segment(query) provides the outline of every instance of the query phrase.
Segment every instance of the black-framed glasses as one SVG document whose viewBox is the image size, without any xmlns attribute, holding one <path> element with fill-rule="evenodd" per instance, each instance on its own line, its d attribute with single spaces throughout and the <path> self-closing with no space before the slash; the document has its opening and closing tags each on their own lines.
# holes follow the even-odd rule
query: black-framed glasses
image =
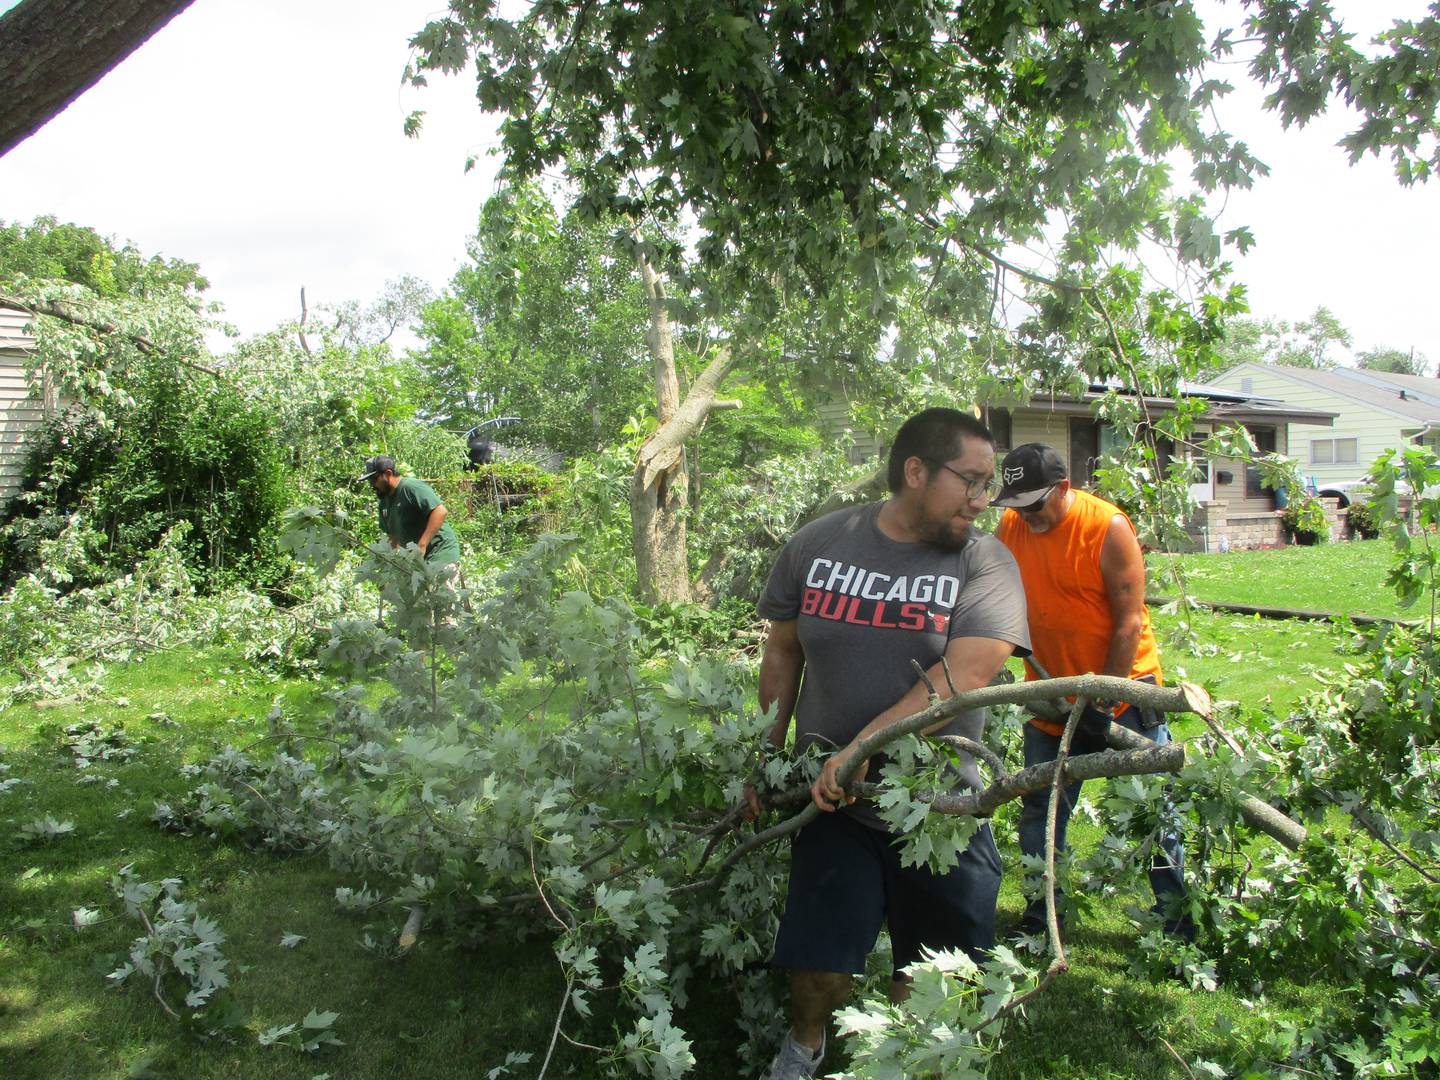
<svg viewBox="0 0 1440 1080">
<path fill-rule="evenodd" d="M 1000 486 L 998 478 L 993 475 L 985 479 L 968 477 L 944 462 L 937 462 L 939 467 L 951 473 L 961 480 L 966 486 L 965 490 L 967 498 L 974 500 L 983 497 L 988 500 L 994 498 L 998 493 Z"/>
</svg>

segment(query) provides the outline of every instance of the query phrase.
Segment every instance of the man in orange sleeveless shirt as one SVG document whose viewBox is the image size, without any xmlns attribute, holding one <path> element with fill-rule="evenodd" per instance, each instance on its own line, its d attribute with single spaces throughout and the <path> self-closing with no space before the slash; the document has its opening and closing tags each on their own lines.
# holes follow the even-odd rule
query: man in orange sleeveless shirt
<svg viewBox="0 0 1440 1080">
<path fill-rule="evenodd" d="M 1050 677 L 1095 673 L 1160 683 L 1163 677 L 1145 600 L 1145 566 L 1135 531 L 1127 516 L 1113 504 L 1072 487 L 1064 463 L 1052 447 L 1033 442 L 1013 449 L 1001 463 L 1002 490 L 991 504 L 1007 508 L 996 534 L 1016 558 L 1025 590 L 1033 656 Z M 1183 848 L 1174 825 L 1167 825 L 1159 839 L 1150 877 L 1156 901 L 1154 910 L 1166 918 L 1166 930 L 1188 938 L 1194 930 L 1184 909 Z M 1111 719 L 1161 744 L 1171 741 L 1163 715 L 1123 704 L 1087 709 L 1072 740 L 1071 754 L 1105 750 L 1104 734 Z M 1020 847 L 1027 856 L 1043 856 L 1049 791 L 1025 796 L 1019 828 Z M 1025 727 L 1024 755 L 1026 767 L 1055 759 L 1064 725 L 1033 717 Z M 1079 781 L 1067 786 L 1057 812 L 1057 850 L 1064 850 L 1067 823 L 1082 786 Z M 1028 906 L 1021 927 L 1029 933 L 1044 930 L 1044 901 L 1039 897 Z M 1027 663 L 1027 680 L 1042 677 Z"/>
</svg>

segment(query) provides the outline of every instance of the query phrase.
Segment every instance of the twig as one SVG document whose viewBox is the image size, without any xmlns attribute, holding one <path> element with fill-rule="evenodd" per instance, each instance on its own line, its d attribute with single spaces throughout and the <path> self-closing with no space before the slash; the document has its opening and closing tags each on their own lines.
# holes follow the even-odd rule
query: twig
<svg viewBox="0 0 1440 1080">
<path fill-rule="evenodd" d="M 1213 733 L 1219 738 L 1235 753 L 1237 757 L 1244 758 L 1245 753 L 1242 747 L 1237 741 L 1214 716 L 1213 711 L 1201 714 L 1202 718 Z"/>
<path fill-rule="evenodd" d="M 582 1042 L 571 1037 L 562 1031 L 560 1033 L 560 1037 L 573 1047 L 593 1051 L 604 1054 L 611 1052 L 605 1048 Z"/>
<path fill-rule="evenodd" d="M 938 739 L 957 749 L 984 760 L 991 770 L 995 780 L 1003 780 L 1010 775 L 1007 771 L 1001 758 L 987 747 L 977 741 L 956 735 L 940 735 Z"/>
<path fill-rule="evenodd" d="M 157 964 L 153 988 L 153 995 L 164 1011 L 174 1020 L 180 1020 L 179 1014 L 168 1004 L 161 991 L 161 983 L 165 970 L 166 964 Z"/>
<path fill-rule="evenodd" d="M 308 317 L 308 309 L 305 286 L 300 287 L 300 317 L 297 327 L 297 337 L 300 345 L 307 356 L 313 356 L 312 352 L 305 335 L 305 328 Z"/>
<path fill-rule="evenodd" d="M 952 676 L 947 657 L 942 653 L 940 662 L 952 697 L 959 692 L 958 691 Z"/>
<path fill-rule="evenodd" d="M 1398 858 L 1432 884 L 1440 881 L 1420 864 L 1394 845 L 1383 835 L 1378 826 L 1370 818 L 1369 813 L 1361 809 L 1356 809 L 1349 812 L 1352 819 L 1356 821 L 1376 840 L 1389 850 Z M 1339 805 L 1339 801 L 1332 797 L 1331 801 Z"/>
<path fill-rule="evenodd" d="M 917 673 L 919 679 L 927 689 L 929 697 L 929 702 L 933 704 L 941 700 L 932 682 L 923 666 L 916 660 L 912 659 L 911 664 Z"/>
<path fill-rule="evenodd" d="M 543 1080 L 549 1067 L 560 1032 L 562 1021 L 568 1006 L 575 979 L 573 971 L 568 976 L 566 985 L 553 1027 L 548 1048 L 540 1070 L 537 1076 L 537 1080 Z"/>
<path fill-rule="evenodd" d="M 1064 796 L 1066 766 L 1073 734 L 1088 703 L 1087 699 L 1078 696 L 1071 710 L 1059 744 L 1047 811 L 1044 876 L 1047 930 L 1054 959 L 1052 966 L 1058 966 L 1060 973 L 1069 970 L 1059 929 L 1056 895 L 1055 864 L 1059 800 Z"/>
<path fill-rule="evenodd" d="M 635 717 L 636 736 L 642 764 L 646 769 L 650 767 L 648 756 L 643 723 L 636 692 L 629 665 L 625 664 L 624 670 L 630 698 Z"/>
<path fill-rule="evenodd" d="M 1052 960 L 1037 985 L 1019 997 L 1014 999 L 996 1012 L 993 1016 L 973 1029 L 976 1034 L 983 1029 L 1016 1011 L 1045 990 L 1054 978 L 1068 969 L 1068 965 L 1062 966 L 1056 958 Z"/>
<path fill-rule="evenodd" d="M 539 879 L 534 852 L 533 840 L 529 847 L 529 858 L 532 876 L 539 896 L 546 909 L 554 920 L 561 926 L 562 930 L 568 931 L 574 928 L 568 922 L 555 912 L 544 892 L 543 886 Z"/>
<path fill-rule="evenodd" d="M 1195 1080 L 1195 1075 L 1188 1065 L 1168 1041 L 1160 1037 L 1161 1042 L 1181 1066 L 1192 1080 Z"/>
</svg>

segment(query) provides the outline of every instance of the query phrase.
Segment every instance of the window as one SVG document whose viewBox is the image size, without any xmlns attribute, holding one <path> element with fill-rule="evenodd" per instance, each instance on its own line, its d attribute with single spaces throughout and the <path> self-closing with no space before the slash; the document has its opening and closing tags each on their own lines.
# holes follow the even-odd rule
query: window
<svg viewBox="0 0 1440 1080">
<path fill-rule="evenodd" d="M 1108 458 L 1112 458 L 1130 445 L 1125 432 L 1104 421 L 1072 416 L 1069 426 L 1069 455 L 1070 478 L 1074 486 L 1089 489 L 1096 485 L 1096 471 Z M 1160 471 L 1166 471 L 1175 452 L 1174 440 L 1162 435 L 1153 435 Z M 1142 442 L 1147 435 L 1143 423 L 1135 430 L 1135 439 Z"/>
<path fill-rule="evenodd" d="M 1276 429 L 1271 427 L 1246 426 L 1259 452 L 1269 454 L 1275 453 L 1277 448 Z M 1263 498 L 1273 495 L 1272 490 L 1262 486 L 1260 469 L 1252 464 L 1247 464 L 1245 469 L 1246 485 L 1246 498 Z"/>
<path fill-rule="evenodd" d="M 1012 435 L 1012 419 L 1010 409 L 998 407 L 985 407 L 984 412 L 984 422 L 993 435 L 997 452 L 1004 452 L 1013 448 Z"/>
<path fill-rule="evenodd" d="M 1358 440 L 1354 438 L 1336 438 L 1332 439 L 1312 439 L 1310 445 L 1310 463 L 1317 465 L 1342 464 L 1352 464 L 1358 462 Z"/>
<path fill-rule="evenodd" d="M 1101 422 L 1085 417 L 1071 417 L 1069 424 L 1069 469 L 1071 482 L 1077 487 L 1088 488 L 1094 484 L 1094 470 L 1100 456 Z"/>
</svg>

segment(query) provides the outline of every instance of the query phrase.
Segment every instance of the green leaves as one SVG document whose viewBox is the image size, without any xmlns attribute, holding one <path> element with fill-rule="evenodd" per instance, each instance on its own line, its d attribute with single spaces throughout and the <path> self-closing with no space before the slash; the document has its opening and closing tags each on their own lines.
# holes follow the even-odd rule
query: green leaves
<svg viewBox="0 0 1440 1080">
<path fill-rule="evenodd" d="M 49 815 L 30 820 L 19 827 L 16 836 L 22 843 L 42 843 L 73 834 L 76 827 L 74 821 L 68 820 L 61 821 Z"/>
<path fill-rule="evenodd" d="M 326 1012 L 311 1010 L 301 1022 L 270 1027 L 257 1035 L 257 1041 L 262 1046 L 282 1045 L 304 1053 L 316 1053 L 323 1047 L 344 1045 L 331 1029 L 339 1014 L 335 1012 Z"/>
<path fill-rule="evenodd" d="M 181 1015 L 168 999 L 167 988 L 174 983 L 184 990 L 183 1007 L 193 1011 L 190 1019 L 202 1026 L 229 1026 L 235 1011 L 218 1000 L 217 993 L 229 985 L 228 960 L 220 950 L 226 938 L 217 923 L 199 913 L 196 903 L 180 900 L 178 879 L 145 882 L 135 879 L 130 866 L 126 865 L 111 880 L 112 889 L 122 901 L 128 914 L 142 924 L 146 932 L 132 942 L 127 961 L 106 977 L 117 987 L 136 977 L 144 979 L 166 1013 L 177 1020 Z"/>
</svg>

